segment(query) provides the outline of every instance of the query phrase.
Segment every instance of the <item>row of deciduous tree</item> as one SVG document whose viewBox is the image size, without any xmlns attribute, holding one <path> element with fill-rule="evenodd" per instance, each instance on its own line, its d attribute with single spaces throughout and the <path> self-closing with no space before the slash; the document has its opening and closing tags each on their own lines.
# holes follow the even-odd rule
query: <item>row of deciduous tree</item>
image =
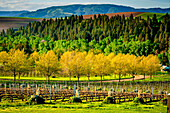
<svg viewBox="0 0 170 113">
<path fill-rule="evenodd" d="M 49 82 L 50 75 L 54 74 L 59 73 L 63 75 L 68 76 L 71 81 L 71 76 L 77 76 L 79 83 L 79 78 L 86 75 L 89 79 L 90 76 L 97 75 L 101 77 L 101 82 L 102 84 L 102 79 L 106 75 L 108 75 L 115 74 L 119 76 L 119 82 L 120 80 L 122 75 L 130 74 L 134 77 L 137 74 L 143 74 L 145 77 L 145 74 L 150 75 L 150 77 L 156 72 L 160 69 L 159 62 L 160 64 L 160 62 L 157 56 L 150 54 L 152 55 L 144 56 L 140 56 L 136 57 L 135 55 L 126 54 L 120 54 L 116 55 L 113 53 L 111 53 L 107 56 L 101 53 L 99 54 L 95 54 L 92 52 L 87 53 L 87 52 L 68 51 L 61 55 L 61 58 L 58 58 L 56 54 L 51 50 L 46 53 L 43 53 L 39 55 L 36 51 L 29 56 L 23 52 L 25 51 L 23 50 L 17 50 L 11 49 L 8 53 L 4 51 L 0 52 L 0 63 L 2 64 L 1 68 L 4 70 L 10 71 L 13 73 L 14 77 L 14 82 L 18 73 L 19 77 L 21 73 L 36 70 L 42 73 L 47 76 Z"/>
</svg>

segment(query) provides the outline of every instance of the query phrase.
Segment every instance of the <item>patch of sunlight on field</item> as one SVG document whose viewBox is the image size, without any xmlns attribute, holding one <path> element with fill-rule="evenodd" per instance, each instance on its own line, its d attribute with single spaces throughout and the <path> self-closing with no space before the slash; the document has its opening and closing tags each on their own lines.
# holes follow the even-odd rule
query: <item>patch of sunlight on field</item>
<svg viewBox="0 0 170 113">
<path fill-rule="evenodd" d="M 20 79 L 23 80 L 46 80 L 46 77 L 25 77 L 21 76 Z M 102 80 L 118 80 L 119 79 L 118 76 L 112 75 L 110 76 L 104 76 L 104 79 Z M 69 77 L 58 77 L 54 78 L 50 77 L 50 80 L 56 80 L 69 81 Z M 91 81 L 96 80 L 101 80 L 101 77 L 99 76 L 95 77 L 97 76 L 93 76 L 89 77 L 90 82 Z M 12 77 L 6 76 L 0 76 L 0 79 L 14 79 L 14 77 L 10 76 Z M 80 79 L 80 81 L 88 81 L 88 77 L 86 76 L 81 76 Z M 121 79 L 131 78 L 133 77 L 128 75 L 126 76 L 122 76 Z M 76 81 L 77 81 L 77 78 L 75 77 L 71 77 L 71 80 Z M 15 78 L 18 80 L 18 77 Z"/>
<path fill-rule="evenodd" d="M 152 18 L 154 14 L 156 14 L 157 19 L 158 19 L 165 15 L 165 13 L 152 13 L 148 12 L 147 13 L 143 13 L 136 16 L 138 17 L 141 16 L 141 18 L 146 19 L 147 19 L 147 15 L 148 16 L 151 18 Z"/>
</svg>

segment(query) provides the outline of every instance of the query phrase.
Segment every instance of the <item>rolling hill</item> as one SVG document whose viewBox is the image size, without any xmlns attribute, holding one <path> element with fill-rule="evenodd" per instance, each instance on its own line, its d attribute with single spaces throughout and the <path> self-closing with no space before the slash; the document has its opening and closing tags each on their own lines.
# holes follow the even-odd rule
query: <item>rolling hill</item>
<svg viewBox="0 0 170 113">
<path fill-rule="evenodd" d="M 36 11 L 29 12 L 23 13 L 18 16 L 22 17 L 26 17 L 43 18 L 57 18 L 74 15 L 84 15 L 101 14 L 111 13 L 128 12 L 145 12 L 162 13 L 170 13 L 170 8 L 163 9 L 159 8 L 153 8 L 143 9 L 145 8 L 140 9 L 136 9 L 132 7 L 124 6 L 109 4 L 96 4 L 82 5 L 76 4 L 76 5 L 58 6 L 49 7 L 44 9 L 40 9 Z"/>
<path fill-rule="evenodd" d="M 3 17 L 1 16 L 6 17 L 17 17 L 23 13 L 28 13 L 30 11 L 0 11 L 0 17 Z"/>
<path fill-rule="evenodd" d="M 14 28 L 14 30 L 17 29 L 22 26 L 26 26 L 28 23 L 36 21 L 40 21 L 43 19 L 35 18 L 27 18 L 13 17 L 0 17 L 0 33 L 4 28 L 5 32 L 8 28 Z"/>
</svg>

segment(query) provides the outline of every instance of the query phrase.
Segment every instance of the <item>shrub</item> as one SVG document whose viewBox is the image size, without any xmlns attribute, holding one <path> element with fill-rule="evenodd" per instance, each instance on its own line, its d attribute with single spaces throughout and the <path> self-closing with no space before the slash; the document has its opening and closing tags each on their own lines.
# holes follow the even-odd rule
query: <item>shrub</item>
<svg viewBox="0 0 170 113">
<path fill-rule="evenodd" d="M 142 103 L 140 104 L 144 104 L 144 102 L 143 98 L 136 97 L 133 101 L 135 104 Z"/>
<path fill-rule="evenodd" d="M 82 100 L 81 99 L 77 97 L 72 97 L 74 98 L 70 98 L 72 99 L 68 102 L 73 103 L 82 103 Z"/>
<path fill-rule="evenodd" d="M 30 103 L 28 104 L 34 104 L 32 103 L 39 104 L 44 104 L 45 102 L 44 103 L 45 100 L 41 97 L 36 95 L 32 95 L 28 102 Z"/>
<path fill-rule="evenodd" d="M 114 103 L 113 100 L 113 98 L 111 97 L 106 97 L 103 101 L 103 103 L 109 104 Z"/>
</svg>

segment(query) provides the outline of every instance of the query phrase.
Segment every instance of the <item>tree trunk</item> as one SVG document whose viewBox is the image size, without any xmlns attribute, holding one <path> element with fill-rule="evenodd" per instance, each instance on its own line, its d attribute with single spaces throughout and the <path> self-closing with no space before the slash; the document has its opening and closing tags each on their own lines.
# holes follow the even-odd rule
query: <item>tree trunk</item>
<svg viewBox="0 0 170 113">
<path fill-rule="evenodd" d="M 21 73 L 19 71 L 18 76 L 19 81 L 20 79 L 20 77 Z"/>
<path fill-rule="evenodd" d="M 103 76 L 103 81 L 104 79 L 104 74 Z"/>
<path fill-rule="evenodd" d="M 69 72 L 69 80 L 71 83 L 71 74 Z"/>
<path fill-rule="evenodd" d="M 77 90 L 79 90 L 79 78 L 80 78 L 78 74 L 77 79 L 78 77 L 77 86 Z"/>
<path fill-rule="evenodd" d="M 89 77 L 90 77 L 88 73 L 88 82 L 90 80 Z"/>
<path fill-rule="evenodd" d="M 48 75 L 48 85 L 50 82 L 50 75 Z"/>
<path fill-rule="evenodd" d="M 144 74 L 144 80 L 145 78 L 145 72 Z"/>
<path fill-rule="evenodd" d="M 32 69 L 30 73 L 31 77 L 33 77 L 33 73 Z"/>
<path fill-rule="evenodd" d="M 102 86 L 102 74 L 101 77 L 101 82 L 100 86 Z"/>
<path fill-rule="evenodd" d="M 150 79 L 152 79 L 152 75 L 150 75 Z"/>
<path fill-rule="evenodd" d="M 22 76 L 25 76 L 25 73 L 23 73 Z"/>
<path fill-rule="evenodd" d="M 119 74 L 119 83 L 120 81 L 121 77 L 120 79 L 121 74 Z"/>
<path fill-rule="evenodd" d="M 34 78 L 36 76 L 35 69 L 34 67 Z"/>
<path fill-rule="evenodd" d="M 15 68 L 14 71 L 14 83 L 16 81 L 16 77 Z"/>
</svg>

